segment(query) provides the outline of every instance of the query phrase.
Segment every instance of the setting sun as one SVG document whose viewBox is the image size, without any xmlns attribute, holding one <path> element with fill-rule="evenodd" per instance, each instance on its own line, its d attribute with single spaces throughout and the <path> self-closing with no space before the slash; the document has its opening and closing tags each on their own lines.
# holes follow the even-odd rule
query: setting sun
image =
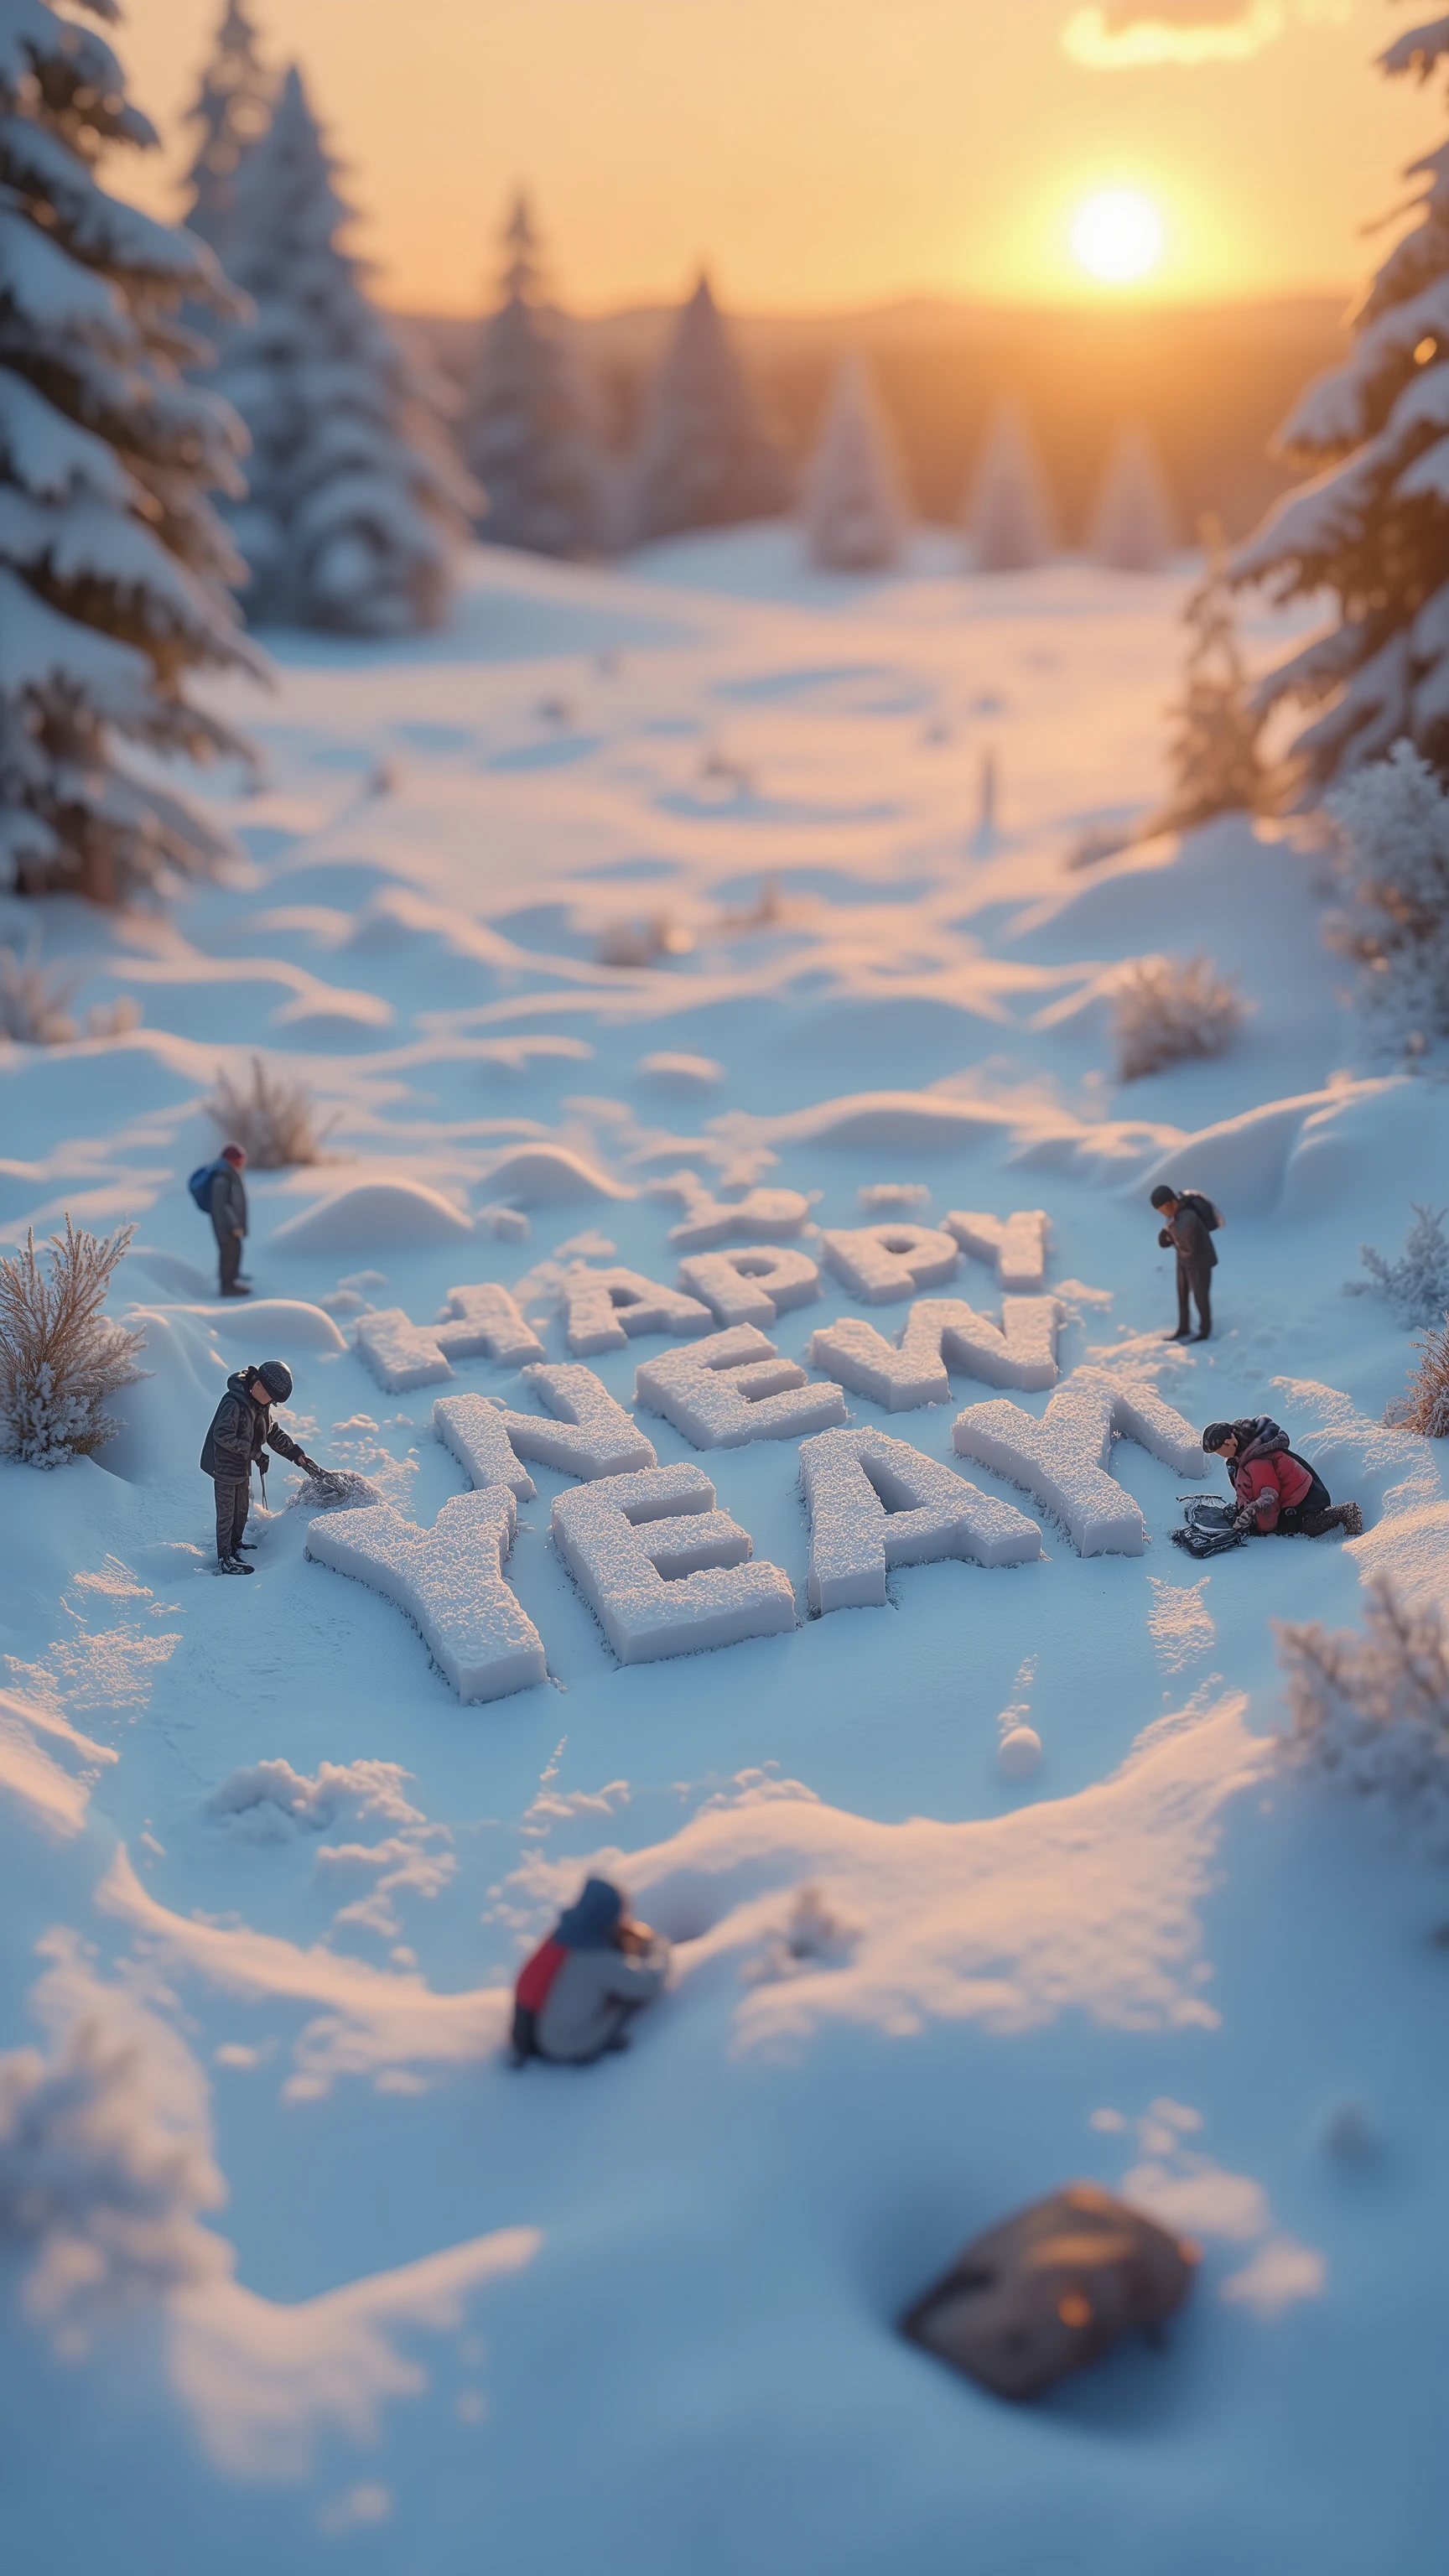
<svg viewBox="0 0 1449 2576">
<path fill-rule="evenodd" d="M 1147 274 L 1158 263 L 1163 247 L 1163 227 L 1160 215 L 1148 199 L 1133 191 L 1118 189 L 1101 192 L 1082 205 L 1072 220 L 1070 235 L 1074 257 L 1091 276 L 1106 284 L 1131 283 Z"/>
</svg>

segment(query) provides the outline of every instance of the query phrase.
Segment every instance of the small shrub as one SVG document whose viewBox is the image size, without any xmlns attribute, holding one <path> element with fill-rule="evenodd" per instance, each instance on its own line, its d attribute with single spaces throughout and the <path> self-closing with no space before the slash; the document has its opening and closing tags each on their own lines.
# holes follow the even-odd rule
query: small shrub
<svg viewBox="0 0 1449 2576">
<path fill-rule="evenodd" d="M 65 1235 L 49 1238 L 49 1274 L 42 1277 L 31 1230 L 22 1253 L 0 1259 L 0 1453 L 46 1469 L 75 1456 L 91 1454 L 116 1434 L 119 1425 L 103 1411 L 106 1399 L 145 1374 L 135 1365 L 145 1338 L 101 1314 L 111 1281 L 135 1230 L 128 1225 L 106 1240 L 76 1229 L 67 1214 Z"/>
<path fill-rule="evenodd" d="M 340 1112 L 318 1127 L 315 1101 L 306 1084 L 268 1071 L 259 1056 L 252 1056 L 250 1090 L 240 1089 L 226 1072 L 218 1071 L 216 1092 L 206 1108 L 225 1138 L 241 1144 L 250 1164 L 261 1171 L 325 1161 L 324 1141 Z"/>
<path fill-rule="evenodd" d="M 1443 1219 L 1448 1210 L 1437 1210 L 1411 1201 L 1412 1220 L 1399 1261 L 1390 1264 L 1373 1246 L 1361 1246 L 1361 1263 L 1371 1276 L 1345 1283 L 1344 1293 L 1351 1295 L 1381 1294 L 1387 1298 L 1398 1321 L 1408 1326 L 1437 1325 L 1449 1309 L 1449 1240 L 1444 1236 Z"/>
<path fill-rule="evenodd" d="M 744 1963 L 741 1971 L 744 1982 L 752 1984 L 774 1982 L 807 1974 L 818 1968 L 840 1966 L 848 1960 L 856 1940 L 855 1928 L 838 1916 L 818 1886 L 808 1882 L 797 1889 L 786 1924 L 768 1934 L 763 1950 Z"/>
<path fill-rule="evenodd" d="M 1287 1672 L 1292 1731 L 1285 1748 L 1288 1760 L 1310 1767 L 1358 1796 L 1373 1798 L 1410 1822 L 1415 1835 L 1438 1856 L 1449 1856 L 1449 1642 L 1437 1605 L 1411 1606 L 1381 1577 L 1366 1590 L 1366 1631 L 1329 1631 L 1322 1622 L 1275 1624 L 1281 1661 Z"/>
<path fill-rule="evenodd" d="M 1225 1052 L 1243 1024 L 1248 1008 L 1232 982 L 1220 976 L 1211 960 L 1202 952 L 1185 961 L 1157 955 L 1134 960 L 1123 969 L 1114 988 L 1113 1028 L 1120 1080 L 1133 1081 L 1184 1060 L 1214 1058 Z"/>
<path fill-rule="evenodd" d="M 123 1036 L 142 1024 L 142 1007 L 133 995 L 121 994 L 108 1004 L 98 1003 L 91 1006 L 86 1015 L 85 1034 L 91 1040 L 106 1040 Z"/>
<path fill-rule="evenodd" d="M 1386 1408 L 1385 1423 L 1434 1439 L 1449 1437 L 1449 1314 L 1418 1343 L 1422 1361 L 1404 1396 Z"/>
<path fill-rule="evenodd" d="M 77 1037 L 77 1028 L 67 1009 L 79 979 L 62 980 L 39 964 L 39 939 L 33 939 L 24 954 L 8 946 L 0 947 L 0 1031 L 17 1042 L 42 1045 L 63 1044 Z"/>
</svg>

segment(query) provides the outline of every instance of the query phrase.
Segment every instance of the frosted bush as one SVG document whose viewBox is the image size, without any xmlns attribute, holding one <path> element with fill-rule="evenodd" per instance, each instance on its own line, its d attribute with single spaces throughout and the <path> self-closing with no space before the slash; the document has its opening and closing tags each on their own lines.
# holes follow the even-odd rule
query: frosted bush
<svg viewBox="0 0 1449 2576">
<path fill-rule="evenodd" d="M 1347 905 L 1330 925 L 1330 942 L 1360 965 L 1362 1003 L 1388 1040 L 1414 1054 L 1431 1038 L 1449 1035 L 1449 803 L 1430 766 L 1407 740 L 1400 740 L 1387 757 L 1356 772 L 1326 803 L 1340 833 L 1340 872 Z"/>
<path fill-rule="evenodd" d="M 1275 1623 L 1293 1722 L 1285 1750 L 1289 1760 L 1313 1769 L 1360 1796 L 1373 1798 L 1408 1821 L 1418 1839 L 1438 1856 L 1449 1856 L 1449 1643 L 1437 1605 L 1412 1606 L 1382 1577 L 1366 1591 L 1366 1631 L 1328 1630 L 1322 1622 Z"/>
<path fill-rule="evenodd" d="M 798 1887 L 785 1925 L 769 1932 L 763 1950 L 747 1960 L 741 1968 L 742 1981 L 749 1984 L 771 1983 L 846 1963 L 857 1940 L 855 1928 L 836 1913 L 822 1890 L 812 1882 Z"/>
<path fill-rule="evenodd" d="M 1431 1329 L 1419 1345 L 1422 1363 L 1403 1397 L 1386 1409 L 1385 1423 L 1431 1438 L 1449 1437 L 1449 1316 L 1435 1329 Z"/>
<path fill-rule="evenodd" d="M 33 940 L 24 954 L 8 946 L 0 948 L 0 1031 L 17 1042 L 33 1044 L 63 1044 L 75 1038 L 78 1029 L 66 1009 L 75 988 L 74 981 L 64 982 L 39 964 L 39 942 Z"/>
<path fill-rule="evenodd" d="M 1345 1283 L 1346 1295 L 1381 1294 L 1387 1298 L 1399 1322 L 1412 1326 L 1438 1325 L 1449 1310 L 1449 1239 L 1445 1238 L 1443 1222 L 1446 1211 L 1410 1202 L 1413 1218 L 1400 1259 L 1390 1264 L 1373 1246 L 1361 1246 L 1361 1262 L 1370 1277 Z"/>
<path fill-rule="evenodd" d="M 106 1399 L 145 1374 L 136 1365 L 145 1337 L 103 1316 L 101 1312 L 113 1274 L 129 1246 L 134 1229 L 128 1225 L 106 1240 L 74 1228 L 67 1214 L 64 1237 L 49 1238 L 49 1275 L 42 1275 L 30 1229 L 23 1252 L 0 1260 L 0 1454 L 45 1469 L 74 1457 L 93 1454 L 120 1428 L 104 1410 Z"/>
<path fill-rule="evenodd" d="M 1215 1058 L 1225 1052 L 1245 1021 L 1248 1008 L 1233 982 L 1221 976 L 1210 958 L 1200 952 L 1185 961 L 1164 956 L 1150 956 L 1131 961 L 1121 973 L 1114 988 L 1113 1031 L 1120 1080 L 1136 1080 L 1182 1061 Z"/>
<path fill-rule="evenodd" d="M 242 1146 L 252 1167 L 265 1170 L 325 1161 L 324 1140 L 339 1112 L 318 1127 L 315 1101 L 305 1083 L 267 1070 L 259 1056 L 252 1056 L 250 1087 L 239 1086 L 226 1071 L 218 1071 L 215 1094 L 207 1104 L 208 1112 L 224 1136 Z"/>
</svg>

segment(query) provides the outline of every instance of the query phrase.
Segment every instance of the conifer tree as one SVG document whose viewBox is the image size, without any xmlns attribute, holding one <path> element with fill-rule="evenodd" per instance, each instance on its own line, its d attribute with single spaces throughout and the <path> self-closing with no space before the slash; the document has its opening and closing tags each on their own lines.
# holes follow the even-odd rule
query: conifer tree
<svg viewBox="0 0 1449 2576">
<path fill-rule="evenodd" d="M 1173 786 L 1167 805 L 1151 822 L 1147 830 L 1191 829 L 1226 811 L 1263 812 L 1273 803 L 1273 781 L 1258 746 L 1263 719 L 1254 707 L 1237 639 L 1221 531 L 1215 521 L 1204 520 L 1202 531 L 1206 558 L 1204 578 L 1187 602 L 1183 616 L 1189 635 L 1183 694 L 1172 710 L 1176 725 L 1169 749 Z"/>
<path fill-rule="evenodd" d="M 1442 776 L 1449 777 L 1449 210 L 1448 141 L 1410 165 L 1405 176 L 1424 182 L 1414 203 L 1416 220 L 1382 264 L 1357 315 L 1348 361 L 1310 384 L 1278 436 L 1279 450 L 1317 474 L 1283 498 L 1234 560 L 1234 579 L 1264 585 L 1279 602 L 1326 590 L 1338 604 L 1336 622 L 1283 662 L 1258 687 L 1264 709 L 1289 700 L 1320 711 L 1293 745 L 1309 790 L 1385 755 L 1400 738 L 1412 742 Z M 1379 60 L 1387 76 L 1426 79 L 1449 52 L 1448 17 L 1408 30 Z"/>
<path fill-rule="evenodd" d="M 997 407 L 966 509 L 970 568 L 983 573 L 1025 570 L 1042 563 L 1053 549 L 1052 515 L 1045 479 L 1023 405 L 1012 399 Z"/>
<path fill-rule="evenodd" d="M 587 395 L 560 317 L 545 301 L 538 243 L 526 197 L 517 196 L 504 232 L 503 302 L 484 324 L 477 372 L 464 423 L 464 450 L 471 471 L 487 499 L 479 532 L 485 540 L 563 558 L 588 555 L 605 540 L 603 465 Z"/>
<path fill-rule="evenodd" d="M 1139 573 L 1161 571 L 1172 546 L 1172 507 L 1168 489 L 1150 433 L 1142 422 L 1124 422 L 1118 430 L 1094 511 L 1091 535 L 1092 558 L 1104 568 Z"/>
<path fill-rule="evenodd" d="M 216 382 L 244 420 L 252 442 L 248 498 L 232 523 L 251 577 L 245 603 L 250 620 L 382 637 L 439 623 L 446 609 L 453 552 L 463 533 L 473 488 L 450 454 L 394 335 L 365 292 L 360 264 L 336 239 L 351 214 L 333 185 L 333 168 L 295 67 L 288 71 L 270 127 L 237 174 L 230 271 L 255 311 L 224 340 Z"/>
<path fill-rule="evenodd" d="M 103 150 L 156 145 L 152 125 L 126 98 L 122 68 L 97 30 L 37 0 L 0 0 L 0 195 L 7 242 L 0 298 L 0 881 L 30 893 L 62 887 L 108 903 L 210 863 L 227 844 L 193 807 L 134 776 L 120 752 L 124 740 L 195 759 L 246 749 L 233 733 L 186 698 L 190 671 L 256 663 L 239 630 L 227 586 L 239 569 L 207 491 L 240 489 L 241 427 L 223 404 L 183 383 L 178 368 L 199 351 L 175 318 L 182 299 L 226 301 L 224 281 L 203 245 L 104 192 L 94 172 Z M 115 0 L 80 0 L 94 18 L 113 19 Z"/>
<path fill-rule="evenodd" d="M 775 442 L 705 278 L 702 274 L 693 295 L 681 310 L 649 388 L 634 478 L 634 535 L 641 542 L 693 529 L 779 515 L 789 504 L 791 478 L 787 463 Z"/>
<path fill-rule="evenodd" d="M 854 354 L 843 357 L 836 373 L 817 447 L 806 476 L 803 517 L 810 560 L 824 569 L 850 571 L 886 569 L 898 561 L 907 526 L 907 512 L 892 434 L 863 360 Z"/>
<path fill-rule="evenodd" d="M 200 137 L 187 174 L 187 227 L 209 245 L 226 265 L 234 213 L 236 177 L 242 160 L 264 134 L 271 114 L 273 86 L 258 57 L 256 32 L 242 0 L 228 0 L 213 52 L 185 121 L 200 126 Z"/>
</svg>

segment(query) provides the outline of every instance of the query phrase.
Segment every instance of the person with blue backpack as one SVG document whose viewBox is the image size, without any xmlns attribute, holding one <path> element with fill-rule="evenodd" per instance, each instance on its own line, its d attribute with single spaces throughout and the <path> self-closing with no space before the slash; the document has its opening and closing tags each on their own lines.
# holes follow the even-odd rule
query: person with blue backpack
<svg viewBox="0 0 1449 2576">
<path fill-rule="evenodd" d="M 197 1168 L 189 1177 L 188 1188 L 196 1204 L 210 1219 L 217 1244 L 219 1269 L 219 1295 L 224 1298 L 249 1296 L 251 1290 L 239 1281 L 242 1246 L 248 1230 L 247 1196 L 241 1175 L 247 1159 L 244 1148 L 234 1142 L 226 1144 L 217 1160 Z"/>
</svg>

